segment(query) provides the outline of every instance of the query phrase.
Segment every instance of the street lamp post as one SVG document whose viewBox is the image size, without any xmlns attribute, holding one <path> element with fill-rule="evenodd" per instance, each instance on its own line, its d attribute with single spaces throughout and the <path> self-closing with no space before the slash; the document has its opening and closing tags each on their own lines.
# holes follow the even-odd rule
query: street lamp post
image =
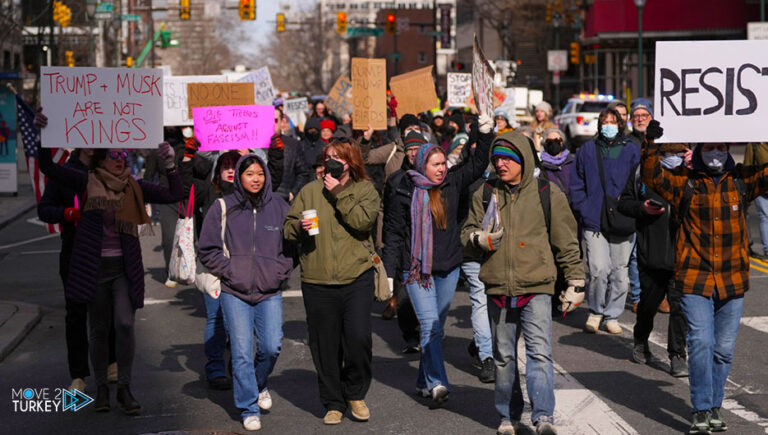
<svg viewBox="0 0 768 435">
<path fill-rule="evenodd" d="M 94 66 L 94 50 L 93 27 L 94 19 L 96 11 L 97 5 L 97 0 L 86 0 L 86 12 L 89 23 L 89 66 Z"/>
<path fill-rule="evenodd" d="M 638 92 L 637 96 L 642 96 L 643 92 L 643 77 L 644 73 L 643 64 L 643 46 L 642 23 L 643 10 L 646 0 L 633 0 L 638 10 Z"/>
</svg>

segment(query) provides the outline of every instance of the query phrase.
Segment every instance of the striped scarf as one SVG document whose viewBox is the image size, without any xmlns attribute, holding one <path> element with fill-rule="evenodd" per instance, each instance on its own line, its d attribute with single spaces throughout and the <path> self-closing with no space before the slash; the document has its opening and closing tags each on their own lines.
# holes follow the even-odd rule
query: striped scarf
<svg viewBox="0 0 768 435">
<path fill-rule="evenodd" d="M 429 190 L 441 184 L 430 181 L 424 174 L 425 170 L 427 157 L 431 151 L 439 146 L 427 143 L 421 146 L 414 159 L 414 169 L 407 172 L 415 186 L 410 209 L 411 227 L 411 250 L 410 255 L 411 261 L 407 283 L 416 282 L 424 288 L 429 288 L 431 284 L 431 278 L 433 251 L 432 213 L 429 201 Z"/>
</svg>

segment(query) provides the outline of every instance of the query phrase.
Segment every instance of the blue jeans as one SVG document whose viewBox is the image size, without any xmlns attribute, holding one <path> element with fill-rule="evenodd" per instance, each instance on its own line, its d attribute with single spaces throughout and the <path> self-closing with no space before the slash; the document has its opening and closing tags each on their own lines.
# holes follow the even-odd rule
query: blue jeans
<svg viewBox="0 0 768 435">
<path fill-rule="evenodd" d="M 226 346 L 227 336 L 220 302 L 218 298 L 214 298 L 203 292 L 206 312 L 206 323 L 204 333 L 204 350 L 207 360 L 205 368 L 207 380 L 226 376 L 224 357 L 224 353 Z"/>
<path fill-rule="evenodd" d="M 638 267 L 637 262 L 637 254 L 636 235 L 633 243 L 633 247 L 632 252 L 630 256 L 630 261 L 628 267 L 628 273 L 630 284 L 630 298 L 632 303 L 639 303 L 640 299 L 641 291 L 641 287 Z"/>
<path fill-rule="evenodd" d="M 607 319 L 617 319 L 623 311 L 629 285 L 628 266 L 633 244 L 633 236 L 626 237 L 608 236 L 607 239 L 603 233 L 584 230 L 584 237 L 586 248 L 586 259 L 590 275 L 587 294 L 590 312 L 603 316 Z"/>
<path fill-rule="evenodd" d="M 762 195 L 755 198 L 754 203 L 756 205 L 758 212 L 760 224 L 760 231 L 761 239 L 763 247 L 763 253 L 768 253 L 768 198 Z"/>
<path fill-rule="evenodd" d="M 551 307 L 552 295 L 540 294 L 535 296 L 522 308 L 501 307 L 491 300 L 487 305 L 493 334 L 493 347 L 496 366 L 495 399 L 495 406 L 502 420 L 519 421 L 523 411 L 524 405 L 517 362 L 517 345 L 521 332 L 524 338 L 526 353 L 526 384 L 529 398 L 532 408 L 532 419 L 533 423 L 542 418 L 550 422 L 554 414 L 555 398 L 551 339 L 552 321 Z"/>
<path fill-rule="evenodd" d="M 432 282 L 429 288 L 425 288 L 414 282 L 405 284 L 407 290 L 420 325 L 420 340 L 421 350 L 417 388 L 426 388 L 431 390 L 439 384 L 449 388 L 442 350 L 442 343 L 443 329 L 459 277 L 459 267 L 444 275 L 432 275 Z M 404 272 L 404 280 L 408 280 L 408 273 Z"/>
<path fill-rule="evenodd" d="M 716 289 L 713 298 L 690 294 L 683 294 L 681 301 L 682 308 L 688 322 L 689 330 L 687 337 L 690 389 L 693 411 L 707 411 L 714 407 L 721 407 L 724 395 L 725 384 L 730 370 L 743 307 L 743 297 L 733 297 L 722 301 L 718 299 Z"/>
<path fill-rule="evenodd" d="M 487 299 L 484 284 L 479 280 L 480 262 L 468 261 L 461 264 L 461 271 L 469 286 L 470 292 L 470 298 L 472 306 L 471 316 L 471 320 L 473 331 L 474 341 L 479 350 L 479 358 L 482 361 L 492 356 L 492 341 L 487 309 Z"/>
<path fill-rule="evenodd" d="M 267 377 L 272 371 L 281 351 L 282 329 L 282 293 L 277 293 L 253 306 L 230 294 L 222 292 L 219 298 L 230 338 L 233 367 L 233 385 L 235 406 L 241 410 L 241 417 L 259 416 L 258 393 L 267 389 Z M 253 357 L 254 333 L 257 338 L 256 355 Z"/>
</svg>

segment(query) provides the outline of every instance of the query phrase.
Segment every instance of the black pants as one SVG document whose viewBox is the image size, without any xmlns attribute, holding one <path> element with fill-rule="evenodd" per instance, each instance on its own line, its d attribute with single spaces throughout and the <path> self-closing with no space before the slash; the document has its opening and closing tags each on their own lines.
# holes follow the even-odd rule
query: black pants
<svg viewBox="0 0 768 435">
<path fill-rule="evenodd" d="M 680 356 L 685 358 L 686 354 L 685 340 L 687 333 L 687 323 L 680 305 L 681 292 L 675 288 L 672 271 L 649 269 L 639 264 L 639 275 L 641 287 L 640 301 L 638 305 L 636 323 L 634 329 L 634 342 L 638 344 L 647 341 L 653 329 L 653 321 L 659 305 L 666 295 L 670 307 L 668 331 L 668 343 L 667 348 L 669 356 Z"/>
<path fill-rule="evenodd" d="M 97 385 L 103 385 L 107 383 L 107 370 L 109 362 L 109 351 L 110 331 L 114 326 L 115 336 L 115 354 L 118 367 L 118 384 L 130 384 L 131 380 L 132 365 L 135 351 L 134 316 L 135 311 L 130 299 L 130 283 L 124 272 L 122 257 L 103 257 L 101 263 L 99 282 L 92 301 L 88 305 L 88 314 L 90 318 L 90 348 L 91 362 L 93 366 Z"/>
<path fill-rule="evenodd" d="M 372 343 L 371 312 L 374 289 L 374 273 L 372 269 L 360 275 L 353 283 L 345 285 L 321 285 L 302 282 L 302 290 L 307 319 L 309 343 L 318 379 L 320 398 L 325 410 L 336 410 L 343 413 L 347 407 L 347 401 L 364 399 L 370 386 L 371 380 Z"/>
<path fill-rule="evenodd" d="M 158 208 L 159 219 L 161 230 L 161 243 L 165 264 L 165 271 L 167 275 L 170 262 L 170 258 L 172 251 L 176 225 L 178 218 L 178 203 L 171 204 L 153 204 L 153 206 Z"/>
<path fill-rule="evenodd" d="M 419 322 L 409 297 L 407 290 L 400 279 L 396 278 L 394 280 L 395 293 L 397 297 L 397 321 L 404 340 L 408 346 L 418 346 L 420 341 L 419 328 Z M 403 274 L 397 274 L 398 277 Z"/>
</svg>

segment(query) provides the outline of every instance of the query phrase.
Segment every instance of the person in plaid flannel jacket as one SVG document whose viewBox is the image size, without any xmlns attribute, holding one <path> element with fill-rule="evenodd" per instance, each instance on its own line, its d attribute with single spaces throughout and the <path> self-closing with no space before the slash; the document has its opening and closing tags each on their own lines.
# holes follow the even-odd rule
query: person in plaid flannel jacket
<svg viewBox="0 0 768 435">
<path fill-rule="evenodd" d="M 701 143 L 694 151 L 690 166 L 670 171 L 662 168 L 660 162 L 661 152 L 654 140 L 662 136 L 663 130 L 657 121 L 652 121 L 646 132 L 646 140 L 642 153 L 642 181 L 678 209 L 680 226 L 675 243 L 675 285 L 682 289 L 682 306 L 689 328 L 687 339 L 689 354 L 690 389 L 693 408 L 693 422 L 689 433 L 709 433 L 728 429 L 720 412 L 725 385 L 730 370 L 743 306 L 744 294 L 749 288 L 749 267 L 746 207 L 754 198 L 768 191 L 768 166 L 736 166 L 726 143 Z"/>
</svg>

